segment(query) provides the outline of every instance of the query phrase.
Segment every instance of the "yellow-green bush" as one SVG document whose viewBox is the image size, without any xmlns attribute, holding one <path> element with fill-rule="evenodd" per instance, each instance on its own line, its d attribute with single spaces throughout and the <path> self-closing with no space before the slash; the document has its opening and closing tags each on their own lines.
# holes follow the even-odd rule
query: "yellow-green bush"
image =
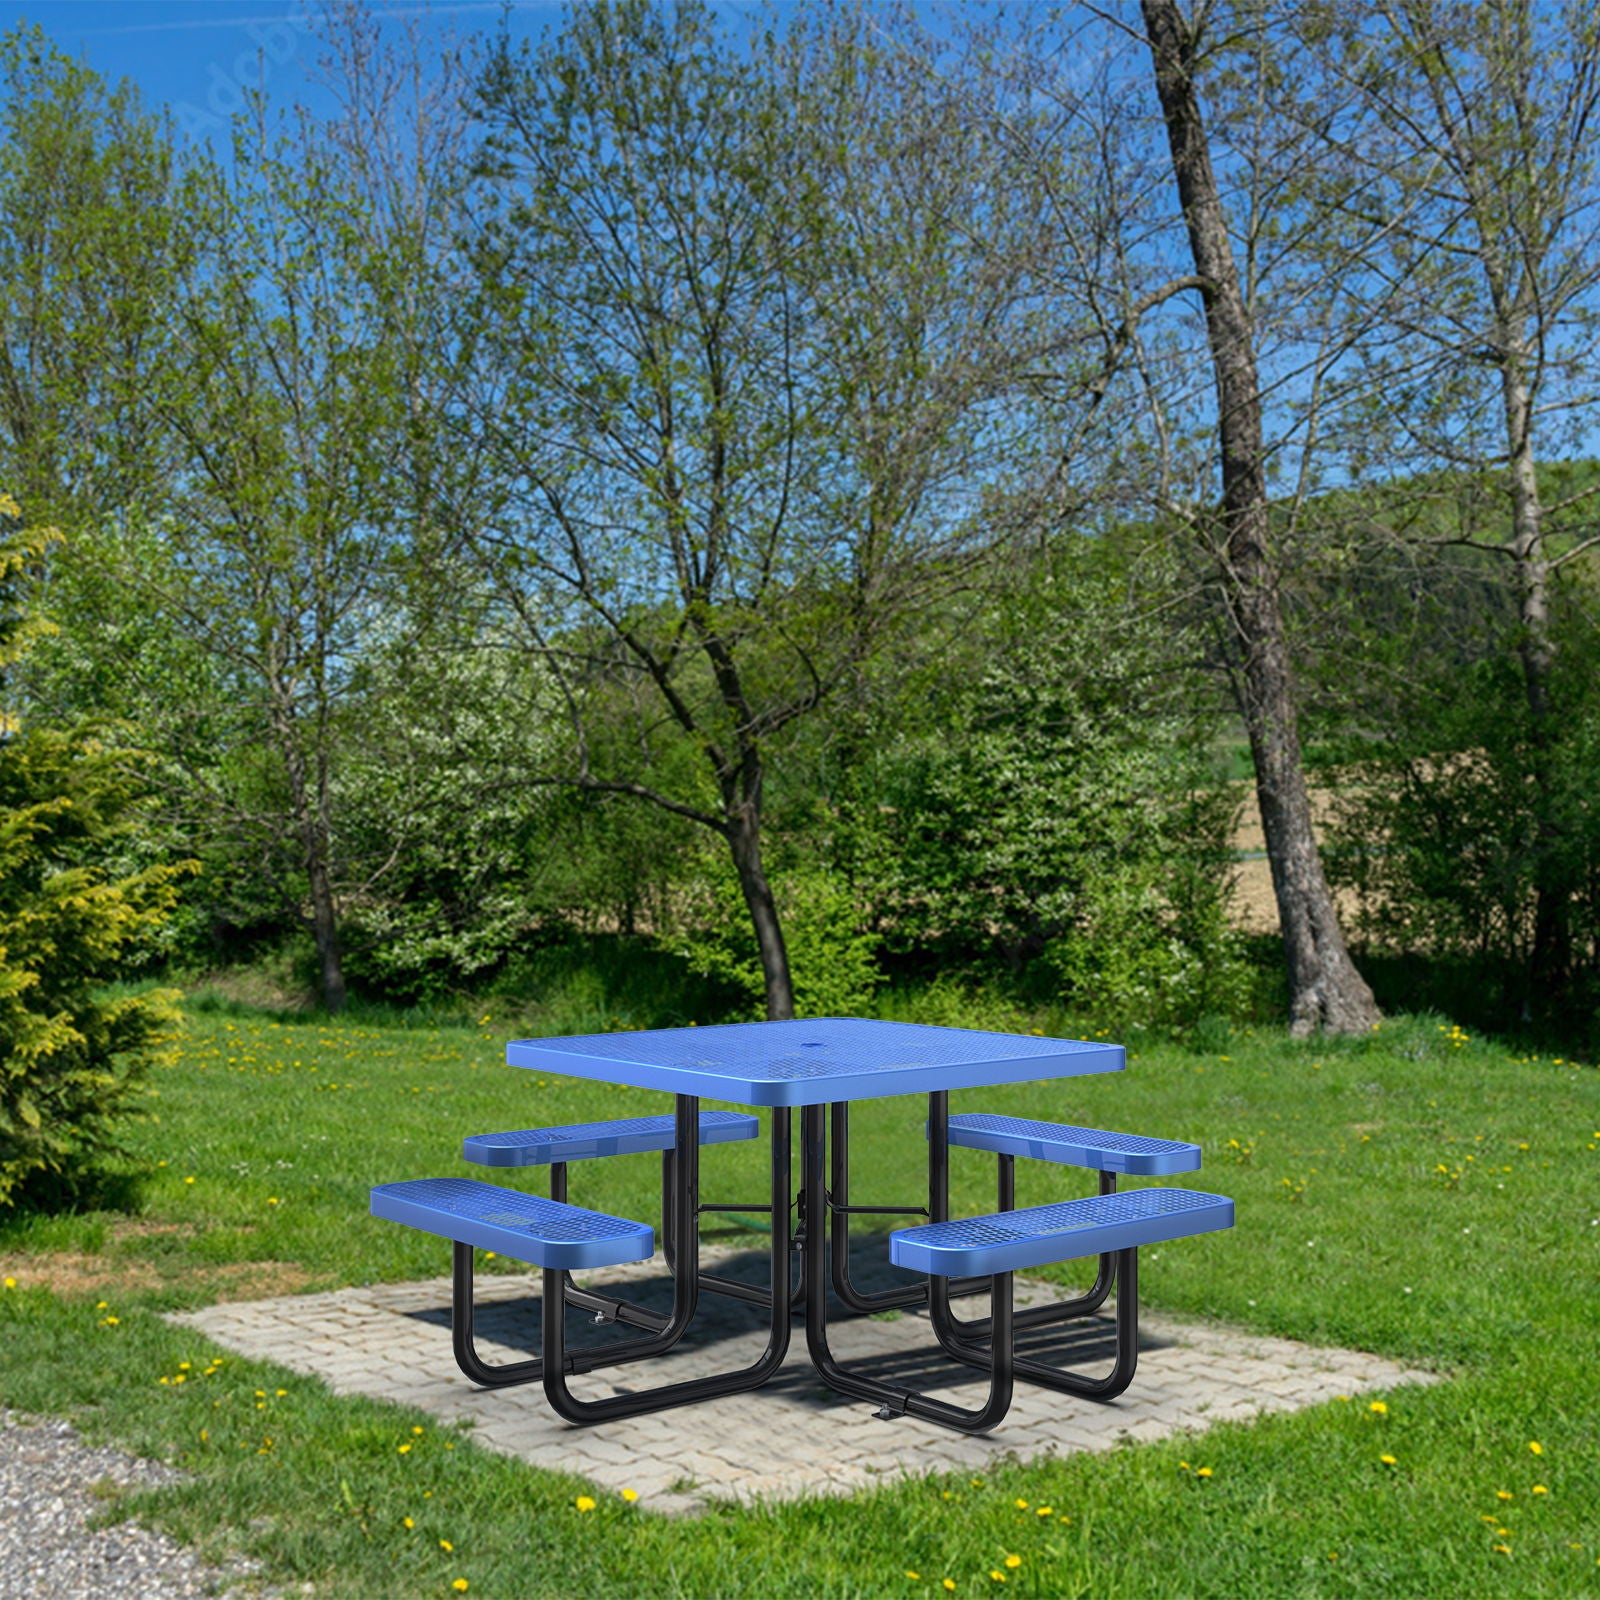
<svg viewBox="0 0 1600 1600">
<path fill-rule="evenodd" d="M 97 860 L 140 805 L 136 755 L 94 737 L 36 728 L 11 708 L 10 676 L 34 629 L 27 610 L 28 593 L 55 535 L 25 528 L 16 500 L 0 491 L 0 1206 L 10 1204 L 28 1181 L 49 1175 L 69 1189 L 115 1148 L 115 1126 L 132 1108 L 140 1080 L 175 1020 L 170 994 L 106 998 L 96 988 L 116 976 L 120 954 L 169 914 L 182 866 L 163 866 L 121 877 Z"/>
</svg>

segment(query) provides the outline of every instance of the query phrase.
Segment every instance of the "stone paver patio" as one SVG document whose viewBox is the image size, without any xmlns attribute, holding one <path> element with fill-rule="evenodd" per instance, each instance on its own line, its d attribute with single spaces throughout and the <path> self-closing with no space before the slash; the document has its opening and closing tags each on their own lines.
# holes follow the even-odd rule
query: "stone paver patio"
<svg viewBox="0 0 1600 1600">
<path fill-rule="evenodd" d="M 880 1422 L 869 1404 L 826 1391 L 806 1360 L 803 1325 L 795 1322 L 788 1361 L 780 1376 L 760 1391 L 591 1428 L 570 1427 L 551 1413 L 538 1384 L 479 1391 L 457 1370 L 451 1353 L 448 1278 L 226 1304 L 172 1317 L 239 1353 L 321 1379 L 336 1392 L 392 1400 L 471 1427 L 477 1442 L 540 1466 L 582 1474 L 607 1490 L 635 1489 L 644 1509 L 691 1511 L 707 1496 L 772 1497 L 851 1492 L 891 1476 L 983 1467 L 998 1457 L 1108 1450 L 1125 1439 L 1144 1440 L 1395 1384 L 1429 1382 L 1430 1376 L 1369 1355 L 1142 1315 L 1140 1368 L 1130 1389 L 1112 1404 L 1097 1404 L 1018 1383 L 1011 1413 L 995 1432 L 976 1439 L 908 1418 Z M 981 1403 L 987 1379 L 946 1362 L 921 1314 L 839 1319 L 830 1337 L 839 1360 L 969 1406 Z M 697 1326 L 664 1361 L 604 1370 L 573 1380 L 579 1396 L 596 1396 L 743 1366 L 757 1357 L 766 1337 L 759 1308 L 704 1294 Z M 491 1362 L 520 1359 L 537 1346 L 537 1275 L 495 1276 L 478 1279 L 477 1348 Z M 1111 1320 L 1099 1317 L 1028 1337 L 1018 1348 L 1100 1371 L 1111 1360 Z M 596 1274 L 594 1284 L 630 1282 L 629 1297 L 663 1311 L 671 1288 L 659 1260 Z M 764 1281 L 765 1256 L 705 1246 L 701 1265 L 754 1282 Z M 634 1336 L 571 1312 L 571 1341 Z M 1018 1278 L 1018 1306 L 1058 1292 Z M 986 1298 L 960 1302 L 964 1316 L 984 1314 Z M 864 1289 L 890 1281 L 858 1270 Z"/>
</svg>

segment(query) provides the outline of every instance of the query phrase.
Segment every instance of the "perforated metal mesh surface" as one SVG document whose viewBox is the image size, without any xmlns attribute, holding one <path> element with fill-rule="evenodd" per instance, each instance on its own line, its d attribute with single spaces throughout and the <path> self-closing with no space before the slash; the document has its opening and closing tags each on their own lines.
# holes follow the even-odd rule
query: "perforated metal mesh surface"
<svg viewBox="0 0 1600 1600">
<path fill-rule="evenodd" d="M 867 1020 L 834 1018 L 539 1039 L 521 1042 L 546 1054 L 562 1054 L 646 1065 L 723 1073 L 736 1077 L 789 1081 L 874 1072 L 909 1071 L 981 1061 L 1015 1061 L 1102 1050 L 1106 1047 L 1084 1042 Z"/>
<path fill-rule="evenodd" d="M 676 1125 L 674 1115 L 661 1115 L 512 1131 L 472 1136 L 473 1142 L 484 1146 L 509 1147 L 584 1142 L 600 1139 L 644 1139 L 665 1141 L 654 1144 L 654 1148 L 669 1149 L 675 1137 Z M 758 1127 L 755 1119 L 744 1113 L 708 1111 L 700 1113 L 700 1131 L 702 1142 L 717 1129 L 744 1131 Z"/>
<path fill-rule="evenodd" d="M 1198 1145 L 1182 1142 L 985 1113 L 964 1113 L 949 1120 L 949 1141 L 952 1147 L 968 1148 L 1108 1172 L 1142 1176 L 1165 1176 L 1198 1169 L 1203 1155 Z"/>
<path fill-rule="evenodd" d="M 1215 1197 L 1182 1190 L 1146 1189 L 1022 1209 L 1014 1212 L 928 1225 L 904 1231 L 920 1243 L 938 1248 L 987 1246 L 1156 1217 L 1169 1217 L 1206 1209 L 1215 1204 Z"/>
<path fill-rule="evenodd" d="M 1198 1147 L 1185 1142 L 986 1113 L 965 1113 L 949 1118 L 949 1128 L 952 1139 L 958 1130 L 1006 1135 L 1046 1142 L 1070 1142 L 1098 1149 L 1134 1154 L 1165 1155 L 1193 1151 Z"/>
<path fill-rule="evenodd" d="M 613 1239 L 635 1235 L 642 1226 L 636 1222 L 469 1179 L 439 1178 L 411 1180 L 382 1186 L 372 1191 L 375 1199 L 384 1194 L 409 1205 L 437 1212 L 443 1224 L 454 1218 L 475 1221 L 544 1241 L 575 1242 Z"/>
<path fill-rule="evenodd" d="M 894 1231 L 890 1243 L 891 1262 L 911 1270 L 944 1275 L 1017 1271 L 1043 1264 L 1165 1241 L 1232 1226 L 1234 1211 L 1231 1199 L 1187 1190 L 1142 1189 Z"/>
</svg>

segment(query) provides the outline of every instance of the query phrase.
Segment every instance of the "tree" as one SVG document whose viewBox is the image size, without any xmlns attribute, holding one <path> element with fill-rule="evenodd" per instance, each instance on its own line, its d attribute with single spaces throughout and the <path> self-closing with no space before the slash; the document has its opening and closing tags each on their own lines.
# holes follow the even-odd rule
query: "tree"
<svg viewBox="0 0 1600 1600">
<path fill-rule="evenodd" d="M 353 729 L 342 713 L 369 631 L 383 624 L 397 536 L 381 462 L 406 427 L 394 356 L 348 216 L 354 200 L 314 135 L 286 145 L 260 124 L 240 123 L 231 166 L 195 158 L 180 198 L 191 249 L 172 298 L 165 345 L 137 379 L 168 466 L 165 479 L 92 549 L 99 570 L 83 579 L 111 607 L 132 595 L 204 664 L 183 696 L 170 681 L 129 685 L 137 713 L 162 724 L 186 784 L 185 813 L 247 854 L 313 938 L 322 1004 L 337 1012 L 346 1000 L 339 931 L 341 893 L 358 888 L 363 864 L 341 860 L 334 808 L 335 769 Z M 183 739 L 178 724 L 204 723 L 206 739 Z"/>
<path fill-rule="evenodd" d="M 1301 753 L 1295 688 L 1276 563 L 1262 419 L 1262 395 L 1251 312 L 1242 286 L 1198 96 L 1199 28 L 1170 0 L 1141 0 L 1157 91 L 1167 132 L 1172 169 L 1200 291 L 1215 385 L 1221 483 L 1218 588 L 1225 611 L 1230 674 L 1249 741 L 1289 975 L 1291 1031 L 1362 1032 L 1378 1017 L 1373 996 L 1349 955 L 1316 843 Z"/>
<path fill-rule="evenodd" d="M 481 294 L 483 389 L 472 431 L 497 457 L 498 499 L 464 532 L 529 642 L 559 676 L 571 721 L 574 761 L 548 780 L 639 798 L 709 829 L 725 843 L 752 926 L 770 1018 L 792 1015 L 794 992 L 778 899 L 767 876 L 762 827 L 769 770 L 801 719 L 847 695 L 868 660 L 994 545 L 972 478 L 951 471 L 985 428 L 996 431 L 994 365 L 1027 287 L 981 270 L 989 248 L 977 219 L 999 220 L 1005 207 L 961 186 L 963 128 L 947 117 L 943 145 L 888 139 L 896 106 L 873 103 L 870 58 L 820 84 L 814 61 L 740 58 L 697 4 L 663 12 L 630 0 L 583 10 L 556 43 L 529 57 L 503 47 L 484 85 L 487 146 L 473 250 Z M 639 777 L 677 739 L 697 751 L 695 779 L 670 792 Z"/>
<path fill-rule="evenodd" d="M 161 335 L 167 293 L 181 246 L 171 201 L 175 166 L 170 139 L 127 84 L 110 90 L 96 74 L 54 51 L 38 28 L 20 28 L 0 37 L 0 468 L 30 506 L 66 518 L 69 502 L 88 507 L 87 519 L 101 518 L 105 506 L 126 504 L 161 471 L 150 408 L 138 399 L 138 382 Z"/>
<path fill-rule="evenodd" d="M 9 703 L 12 671 L 34 632 L 31 591 L 55 534 L 25 527 L 17 500 L 0 491 L 0 1205 L 10 1204 L 24 1185 L 50 1179 L 69 1189 L 86 1183 L 96 1162 L 117 1150 L 116 1128 L 134 1109 L 143 1076 L 167 1039 L 176 1016 L 168 993 L 107 999 L 100 987 L 117 973 L 120 956 L 170 913 L 183 865 L 163 865 L 121 878 L 102 865 L 106 848 L 137 813 L 141 802 L 136 753 L 117 748 L 88 730 L 70 734 L 34 726 L 17 715 Z"/>
<path fill-rule="evenodd" d="M 1321 134 L 1329 176 L 1320 194 L 1369 298 L 1359 377 L 1368 402 L 1354 411 L 1345 443 L 1355 473 L 1394 480 L 1366 504 L 1364 535 L 1484 551 L 1508 571 L 1516 621 L 1500 635 L 1519 663 L 1523 705 L 1518 721 L 1529 800 L 1525 860 L 1534 909 L 1523 1009 L 1559 998 L 1574 976 L 1572 840 L 1556 678 L 1555 584 L 1599 540 L 1594 517 L 1600 481 L 1590 472 L 1571 473 L 1552 499 L 1542 466 L 1589 446 L 1600 397 L 1593 378 L 1600 351 L 1600 190 L 1593 151 L 1600 100 L 1600 21 L 1591 7 L 1498 0 L 1479 5 L 1413 3 L 1409 0 L 1344 0 L 1308 9 L 1298 21 L 1324 65 L 1323 95 L 1309 94 L 1305 117 Z M 1321 110 L 1332 98 L 1349 103 L 1337 119 Z"/>
</svg>

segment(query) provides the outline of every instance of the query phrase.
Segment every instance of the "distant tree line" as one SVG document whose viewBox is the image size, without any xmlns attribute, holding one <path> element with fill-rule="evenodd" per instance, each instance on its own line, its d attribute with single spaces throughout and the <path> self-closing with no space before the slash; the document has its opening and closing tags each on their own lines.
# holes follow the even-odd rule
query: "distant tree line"
<svg viewBox="0 0 1600 1600">
<path fill-rule="evenodd" d="M 1028 10 L 814 6 L 763 32 L 699 5 L 596 0 L 537 42 L 390 34 L 357 5 L 322 13 L 328 116 L 248 107 L 226 151 L 182 144 L 163 119 L 26 29 L 0 41 L 0 487 L 63 544 L 19 573 L 41 628 L 9 687 L 21 727 L 114 726 L 147 801 L 105 847 L 125 876 L 198 862 L 175 920 L 140 935 L 146 963 L 197 967 L 303 939 L 323 1004 L 338 1010 L 350 985 L 405 999 L 487 984 L 564 927 L 657 940 L 771 1017 L 861 1007 L 896 972 L 997 972 L 1101 1017 L 1181 1020 L 1247 1009 L 1260 989 L 1228 914 L 1235 790 L 1219 782 L 1227 746 L 1248 748 L 1283 933 L 1286 1010 L 1296 1030 L 1364 1031 L 1379 1015 L 1364 974 L 1446 966 L 1505 1017 L 1592 1025 L 1600 1010 L 1600 827 L 1589 778 L 1600 736 L 1595 468 L 1600 23 L 1586 6 L 1372 0 Z M 1335 816 L 1319 846 L 1310 791 L 1322 788 Z"/>
</svg>

